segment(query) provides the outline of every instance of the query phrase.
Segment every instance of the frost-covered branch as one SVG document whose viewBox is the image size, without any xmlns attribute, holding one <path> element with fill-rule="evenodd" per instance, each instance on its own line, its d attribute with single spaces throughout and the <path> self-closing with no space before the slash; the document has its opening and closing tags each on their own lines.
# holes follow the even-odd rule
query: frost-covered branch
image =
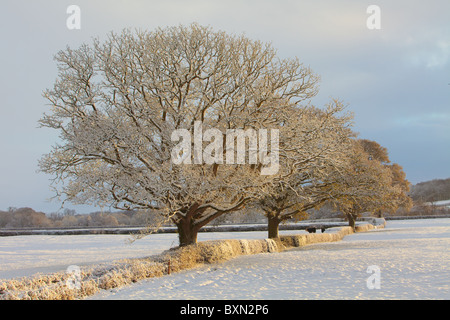
<svg viewBox="0 0 450 320">
<path fill-rule="evenodd" d="M 120 209 L 147 208 L 158 209 L 178 226 L 182 245 L 195 242 L 197 229 L 219 216 L 238 209 L 246 202 L 268 193 L 278 176 L 260 176 L 261 167 L 253 164 L 236 165 L 221 163 L 210 164 L 178 165 L 171 162 L 171 152 L 176 144 L 170 138 L 175 129 L 184 129 L 193 134 L 196 121 L 201 121 L 203 130 L 214 128 L 224 132 L 228 129 L 282 129 L 285 120 L 300 117 L 301 103 L 310 99 L 316 94 L 319 77 L 296 59 L 280 59 L 271 45 L 194 24 L 187 27 L 182 26 L 157 29 L 151 32 L 125 30 L 121 33 L 110 33 L 105 41 L 95 39 L 92 45 L 85 44 L 77 49 L 67 48 L 55 56 L 58 68 L 58 78 L 52 87 L 43 92 L 52 109 L 40 119 L 41 126 L 55 129 L 60 132 L 61 143 L 54 146 L 51 152 L 41 159 L 39 169 L 56 177 L 55 183 L 65 201 L 108 205 Z M 295 147 L 304 143 L 296 138 L 295 132 L 286 133 L 279 150 L 282 160 L 289 162 L 288 169 L 300 160 L 295 155 Z M 299 125 L 308 123 L 298 120 Z M 314 155 L 304 150 L 309 157 Z"/>
</svg>

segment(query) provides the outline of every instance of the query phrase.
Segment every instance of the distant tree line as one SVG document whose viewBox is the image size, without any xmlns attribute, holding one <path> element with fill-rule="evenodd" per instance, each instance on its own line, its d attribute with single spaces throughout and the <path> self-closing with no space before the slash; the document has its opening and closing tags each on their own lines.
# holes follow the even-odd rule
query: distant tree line
<svg viewBox="0 0 450 320">
<path fill-rule="evenodd" d="M 71 209 L 65 209 L 60 212 L 55 212 L 48 214 L 42 212 L 38 212 L 29 207 L 21 208 L 15 208 L 11 207 L 6 211 L 0 211 L 0 228 L 27 228 L 31 227 L 40 228 L 53 228 L 76 227 L 105 227 L 128 226 L 141 226 L 154 223 L 159 216 L 155 214 L 150 214 L 143 210 L 134 210 L 115 212 L 94 212 L 87 214 L 77 214 L 75 210 Z"/>
<path fill-rule="evenodd" d="M 86 214 L 79 214 L 73 209 L 65 209 L 60 211 L 47 214 L 43 212 L 36 211 L 29 207 L 19 208 L 11 207 L 4 211 L 0 211 L 0 228 L 53 228 L 76 227 L 105 227 L 128 226 L 143 226 L 158 223 L 157 219 L 161 219 L 159 214 L 149 214 L 148 210 L 129 210 L 113 212 L 103 212 L 99 211 Z M 445 179 L 435 179 L 428 181 L 418 183 L 412 186 L 409 195 L 414 200 L 414 206 L 410 212 L 403 212 L 401 208 L 396 214 L 403 215 L 422 215 L 447 214 L 449 209 L 425 204 L 450 199 L 450 178 Z M 263 223 L 265 220 L 264 214 L 257 208 L 250 207 L 219 218 L 213 222 L 217 225 L 229 223 Z M 308 210 L 309 219 L 332 218 L 342 218 L 344 214 L 337 210 L 330 204 L 326 204 L 319 208 Z"/>
<path fill-rule="evenodd" d="M 48 214 L 36 211 L 30 207 L 19 208 L 11 207 L 6 211 L 0 211 L 0 228 L 57 228 L 80 227 L 95 227 L 144 226 L 158 224 L 165 224 L 165 221 L 161 220 L 160 215 L 155 212 L 148 212 L 151 210 L 133 210 L 110 212 L 103 212 L 99 211 L 86 214 L 79 214 L 73 209 L 65 209 L 59 212 L 55 212 Z M 251 208 L 235 212 L 221 219 L 217 219 L 214 224 L 217 225 L 231 223 L 262 223 L 266 220 L 262 213 Z"/>
<path fill-rule="evenodd" d="M 445 179 L 436 179 L 429 181 L 422 182 L 418 183 L 412 187 L 409 196 L 418 204 L 424 202 L 433 202 L 445 200 L 450 200 L 450 178 Z"/>
</svg>

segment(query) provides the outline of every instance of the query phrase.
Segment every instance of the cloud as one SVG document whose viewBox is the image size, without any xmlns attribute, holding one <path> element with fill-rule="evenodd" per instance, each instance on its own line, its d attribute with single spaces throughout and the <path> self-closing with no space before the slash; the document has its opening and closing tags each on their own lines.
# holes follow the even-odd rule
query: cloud
<svg viewBox="0 0 450 320">
<path fill-rule="evenodd" d="M 424 67 L 428 69 L 442 68 L 446 66 L 450 61 L 450 40 L 435 40 L 434 42 L 428 45 L 424 45 L 424 43 L 420 43 L 412 45 L 407 56 L 407 60 L 412 66 L 419 67 Z"/>
<path fill-rule="evenodd" d="M 244 0 L 221 1 L 217 0 L 172 0 L 164 1 L 124 0 L 96 1 L 78 0 L 73 3 L 81 7 L 81 30 L 68 30 L 66 26 L 66 8 L 73 2 L 48 0 L 36 2 L 18 0 L 6 2 L 0 12 L 0 18 L 6 27 L 0 30 L 6 46 L 3 52 L 5 64 L 0 77 L 0 90 L 4 98 L 0 112 L 0 132 L 6 139 L 0 140 L 0 149 L 8 160 L 3 160 L 0 170 L 2 178 L 0 208 L 23 203 L 41 210 L 37 201 L 19 194 L 16 190 L 43 200 L 53 194 L 45 193 L 48 188 L 47 175 L 33 185 L 26 183 L 35 170 L 38 156 L 46 152 L 56 139 L 50 133 L 35 129 L 41 113 L 48 110 L 40 93 L 52 84 L 56 76 L 56 68 L 51 56 L 67 45 L 76 47 L 82 42 L 91 43 L 91 37 L 102 37 L 112 30 L 119 31 L 125 28 L 140 28 L 150 30 L 160 27 L 196 22 L 236 34 L 245 33 L 249 38 L 273 43 L 281 57 L 297 57 L 322 77 L 321 90 L 313 103 L 320 106 L 329 101 L 330 97 L 342 99 L 355 114 L 357 130 L 366 138 L 375 140 L 386 146 L 407 170 L 408 176 L 420 175 L 427 179 L 439 177 L 439 171 L 448 172 L 449 150 L 444 152 L 434 146 L 447 145 L 450 137 L 449 129 L 450 81 L 448 70 L 450 63 L 450 24 L 449 20 L 450 0 L 413 1 L 399 0 L 356 1 L 314 0 Z M 369 14 L 365 11 L 370 4 L 377 4 L 381 10 L 381 30 L 369 30 L 365 24 Z M 427 153 L 414 151 L 423 149 L 432 150 Z M 429 173 L 424 167 L 434 169 Z"/>
<path fill-rule="evenodd" d="M 450 113 L 441 113 L 431 112 L 433 113 L 428 113 L 412 115 L 407 115 L 394 119 L 393 122 L 396 125 L 410 127 L 418 127 L 439 128 L 446 129 L 450 135 Z"/>
</svg>

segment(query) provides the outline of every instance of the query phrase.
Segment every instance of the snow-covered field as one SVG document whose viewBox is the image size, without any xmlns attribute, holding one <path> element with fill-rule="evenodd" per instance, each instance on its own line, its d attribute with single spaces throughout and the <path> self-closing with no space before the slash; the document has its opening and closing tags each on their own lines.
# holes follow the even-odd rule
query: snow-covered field
<svg viewBox="0 0 450 320">
<path fill-rule="evenodd" d="M 347 236 L 341 242 L 316 244 L 283 252 L 239 257 L 221 264 L 207 265 L 159 278 L 148 279 L 126 287 L 101 292 L 90 299 L 450 299 L 450 219 L 388 221 L 386 228 Z M 126 257 L 140 257 L 155 254 L 177 244 L 177 234 L 156 234 L 130 244 L 125 241 L 131 237 L 122 235 L 33 236 L 0 237 L 0 278 L 9 278 L 41 272 L 51 272 L 64 270 L 71 264 L 83 265 L 110 261 Z M 266 232 L 241 232 L 237 233 L 199 233 L 199 241 L 213 239 L 243 239 L 266 238 Z M 376 273 L 367 273 L 368 267 L 379 269 L 380 278 L 379 289 L 368 289 Z M 303 231 L 282 231 L 289 234 Z"/>
<path fill-rule="evenodd" d="M 97 294 L 93 299 L 290 299 L 450 299 L 450 218 L 438 220 L 417 220 L 388 222 L 387 228 L 348 236 L 341 242 L 318 244 L 280 253 L 271 253 L 240 257 L 218 265 L 209 265 L 159 278 L 150 279 L 131 286 Z M 369 289 L 366 283 L 375 284 L 371 280 L 375 274 L 366 272 L 369 266 L 378 266 L 380 273 L 379 289 Z"/>
</svg>

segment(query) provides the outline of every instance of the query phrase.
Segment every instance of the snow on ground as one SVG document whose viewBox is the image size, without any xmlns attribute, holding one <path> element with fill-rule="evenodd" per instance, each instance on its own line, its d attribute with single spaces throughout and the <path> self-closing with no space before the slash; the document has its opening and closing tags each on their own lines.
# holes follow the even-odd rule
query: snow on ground
<svg viewBox="0 0 450 320">
<path fill-rule="evenodd" d="M 94 299 L 286 299 L 450 299 L 450 219 L 393 221 L 387 223 L 387 228 L 347 236 L 342 242 L 316 244 L 279 253 L 271 253 L 239 257 L 221 264 L 204 266 L 159 278 L 149 279 L 127 287 L 102 292 L 92 297 Z M 380 271 L 380 289 L 369 289 L 367 284 L 373 284 L 371 278 L 376 274 L 367 272 L 369 266 L 377 266 Z"/>
<path fill-rule="evenodd" d="M 427 204 L 431 205 L 440 206 L 444 206 L 448 208 L 450 208 L 450 200 L 442 200 L 442 201 L 428 202 Z"/>
<path fill-rule="evenodd" d="M 30 276 L 38 272 L 47 273 L 65 271 L 69 265 L 88 265 L 100 263 L 105 263 L 124 258 L 143 257 L 154 255 L 178 245 L 178 237 L 176 233 L 152 234 L 130 244 L 132 236 L 126 235 L 35 235 L 0 237 L 0 279 L 7 279 L 25 276 Z M 231 232 L 199 233 L 198 237 L 199 241 L 219 239 L 263 239 L 267 237 L 267 231 L 259 232 Z"/>
<path fill-rule="evenodd" d="M 388 221 L 386 228 L 347 236 L 341 242 L 316 244 L 283 252 L 239 257 L 221 264 L 207 265 L 159 278 L 149 279 L 123 288 L 100 292 L 92 299 L 384 299 L 450 299 L 450 219 L 425 219 Z M 130 236 L 120 235 L 17 236 L 0 238 L 0 279 L 29 275 L 39 272 L 46 273 L 65 270 L 71 264 L 83 265 L 94 264 L 125 258 L 150 256 L 177 245 L 177 234 L 155 234 L 129 244 Z M 215 239 L 261 239 L 266 237 L 266 231 L 257 232 L 199 233 L 199 241 Z M 379 267 L 381 277 L 379 289 L 367 289 L 367 281 L 373 274 L 367 272 L 367 268 L 374 265 Z M 303 233 L 305 231 L 282 231 L 283 234 Z"/>
</svg>

